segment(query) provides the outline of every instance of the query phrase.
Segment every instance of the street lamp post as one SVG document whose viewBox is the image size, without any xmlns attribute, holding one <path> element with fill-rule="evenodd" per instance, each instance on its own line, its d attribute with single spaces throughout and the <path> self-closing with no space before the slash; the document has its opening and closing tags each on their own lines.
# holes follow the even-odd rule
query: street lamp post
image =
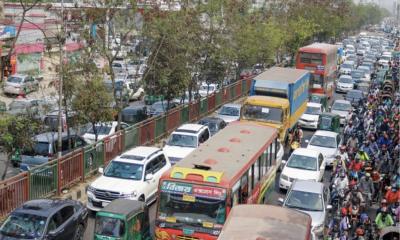
<svg viewBox="0 0 400 240">
<path fill-rule="evenodd" d="M 64 30 L 65 32 L 64 23 L 64 0 L 62 0 L 61 3 L 61 30 L 59 40 L 59 56 L 60 60 L 59 64 L 59 74 L 58 95 L 59 95 L 58 104 L 59 109 L 58 116 L 58 147 L 57 156 L 59 159 L 62 155 L 62 143 L 63 121 L 63 109 L 62 105 L 63 95 L 63 78 L 64 50 L 64 44 L 65 38 L 64 40 L 65 35 Z"/>
</svg>

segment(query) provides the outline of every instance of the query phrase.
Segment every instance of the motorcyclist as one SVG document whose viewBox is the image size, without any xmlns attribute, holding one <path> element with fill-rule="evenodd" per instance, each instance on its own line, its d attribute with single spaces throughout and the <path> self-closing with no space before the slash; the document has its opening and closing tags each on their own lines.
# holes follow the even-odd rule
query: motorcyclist
<svg viewBox="0 0 400 240">
<path fill-rule="evenodd" d="M 348 212 L 346 208 L 342 208 L 341 211 L 341 220 L 339 226 L 339 232 L 340 236 L 347 234 L 348 231 L 350 227 L 350 222 L 348 216 Z"/>
<path fill-rule="evenodd" d="M 382 136 L 378 139 L 377 143 L 379 147 L 382 147 L 382 145 L 386 145 L 386 146 L 390 147 L 390 146 L 392 142 L 389 137 L 387 133 L 388 132 L 383 132 Z"/>
<path fill-rule="evenodd" d="M 388 209 L 385 207 L 384 206 L 381 210 L 381 212 L 376 216 L 375 221 L 376 224 L 378 229 L 381 230 L 386 227 L 388 227 L 394 225 L 394 222 L 392 217 L 389 213 L 388 215 Z"/>
<path fill-rule="evenodd" d="M 355 129 L 353 125 L 353 121 L 351 119 L 346 126 L 344 130 L 344 136 L 347 137 L 354 133 L 354 129 Z"/>
<path fill-rule="evenodd" d="M 348 189 L 349 185 L 349 181 L 345 172 L 341 172 L 339 175 L 339 178 L 336 178 L 334 181 L 334 185 L 336 186 L 336 190 L 338 191 L 343 190 L 344 192 Z"/>
<path fill-rule="evenodd" d="M 351 161 L 349 168 L 350 171 L 353 172 L 352 174 L 356 173 L 357 175 L 358 177 L 358 175 L 357 172 L 358 173 L 362 170 L 363 164 L 364 166 L 363 162 L 360 161 L 360 157 L 358 156 L 356 156 L 354 160 Z"/>
<path fill-rule="evenodd" d="M 332 164 L 333 164 L 332 175 L 334 176 L 340 172 L 338 171 L 344 170 L 342 171 L 347 171 L 346 168 L 346 166 L 347 162 L 343 159 L 342 158 L 340 154 L 338 154 L 335 159 Z"/>
<path fill-rule="evenodd" d="M 381 189 L 381 184 L 380 186 L 381 181 L 381 177 L 378 171 L 377 170 L 373 170 L 371 176 L 371 178 L 373 182 L 374 189 L 373 202 L 375 199 L 376 201 L 378 197 L 378 193 L 379 193 Z"/>
<path fill-rule="evenodd" d="M 366 206 L 365 205 L 365 201 L 363 197 L 361 192 L 358 190 L 357 186 L 354 186 L 351 192 L 349 192 L 345 198 L 344 203 L 347 206 L 352 205 L 356 205 L 362 207 Z"/>
<path fill-rule="evenodd" d="M 357 139 L 356 134 L 351 134 L 350 138 L 347 141 L 347 145 L 349 148 L 353 148 L 353 149 L 357 148 L 359 143 L 358 142 L 358 137 Z"/>
<path fill-rule="evenodd" d="M 361 177 L 361 178 L 359 181 L 358 186 L 361 192 L 365 197 L 366 200 L 367 198 L 370 204 L 372 201 L 372 197 L 374 194 L 374 189 L 373 182 L 369 173 L 366 173 L 365 176 Z"/>
<path fill-rule="evenodd" d="M 361 161 L 365 162 L 369 160 L 369 156 L 363 149 L 359 149 L 356 155 L 356 159 L 358 157 Z"/>
<path fill-rule="evenodd" d="M 385 195 L 385 199 L 387 200 L 388 205 L 390 205 L 396 203 L 400 198 L 400 191 L 398 191 L 398 188 L 396 184 L 392 184 L 392 186 L 387 191 Z"/>
<path fill-rule="evenodd" d="M 347 164 L 350 163 L 349 158 L 349 157 L 346 151 L 346 147 L 345 145 L 341 145 L 340 147 L 339 154 L 338 154 L 343 162 Z"/>
<path fill-rule="evenodd" d="M 360 149 L 363 152 L 368 156 L 374 156 L 375 154 L 375 153 L 372 148 L 371 149 L 370 142 L 367 140 L 366 139 L 363 143 L 363 144 Z"/>
</svg>

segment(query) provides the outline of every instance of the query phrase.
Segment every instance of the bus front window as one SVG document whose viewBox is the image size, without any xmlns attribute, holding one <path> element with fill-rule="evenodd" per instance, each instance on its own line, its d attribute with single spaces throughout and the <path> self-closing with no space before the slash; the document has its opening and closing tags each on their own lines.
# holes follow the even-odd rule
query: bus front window
<svg viewBox="0 0 400 240">
<path fill-rule="evenodd" d="M 188 225 L 194 227 L 213 229 L 221 229 L 226 219 L 226 190 L 219 188 L 211 188 L 207 186 L 184 184 L 184 185 L 192 190 L 190 195 L 186 192 L 179 192 L 182 188 L 180 183 L 169 182 L 164 182 L 160 194 L 160 203 L 158 213 L 158 219 L 174 225 L 181 225 L 183 226 Z M 178 191 L 172 191 L 165 189 L 163 189 L 165 185 L 176 186 Z M 216 196 L 215 193 L 219 193 Z"/>
<path fill-rule="evenodd" d="M 282 123 L 283 115 L 283 110 L 279 108 L 269 107 L 250 105 L 244 105 L 243 112 L 243 119 L 248 120 L 253 120 L 266 122 L 275 123 L 279 124 Z"/>
</svg>

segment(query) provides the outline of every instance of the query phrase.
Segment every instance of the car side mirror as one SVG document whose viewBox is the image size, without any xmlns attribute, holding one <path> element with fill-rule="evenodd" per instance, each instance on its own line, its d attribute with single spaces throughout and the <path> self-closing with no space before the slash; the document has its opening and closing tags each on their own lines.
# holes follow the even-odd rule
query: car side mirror
<svg viewBox="0 0 400 240">
<path fill-rule="evenodd" d="M 53 231 L 49 231 L 46 237 L 46 240 L 52 240 L 57 238 L 58 232 L 55 230 L 51 230 Z"/>
<path fill-rule="evenodd" d="M 278 198 L 278 203 L 283 204 L 284 203 L 284 199 L 282 198 Z"/>
<path fill-rule="evenodd" d="M 154 175 L 153 177 L 153 174 L 150 173 L 145 176 L 145 181 L 149 181 L 153 179 Z"/>
<path fill-rule="evenodd" d="M 309 143 L 309 140 L 307 139 L 306 138 L 305 143 Z"/>
<path fill-rule="evenodd" d="M 99 173 L 102 174 L 104 173 L 104 168 L 100 167 L 98 170 Z"/>
<path fill-rule="evenodd" d="M 331 210 L 333 208 L 332 205 L 327 205 L 326 208 L 327 210 Z"/>
<path fill-rule="evenodd" d="M 287 161 L 288 160 L 283 160 L 280 162 L 284 165 L 286 165 Z"/>
</svg>

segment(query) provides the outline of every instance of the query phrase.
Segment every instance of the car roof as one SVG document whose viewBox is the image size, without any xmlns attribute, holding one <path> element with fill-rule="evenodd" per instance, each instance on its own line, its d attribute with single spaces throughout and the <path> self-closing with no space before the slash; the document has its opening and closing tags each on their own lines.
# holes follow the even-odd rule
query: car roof
<svg viewBox="0 0 400 240">
<path fill-rule="evenodd" d="M 312 102 L 307 102 L 307 106 L 314 107 L 321 107 L 322 105 L 323 104 Z"/>
<path fill-rule="evenodd" d="M 117 199 L 113 201 L 103 209 L 102 208 L 101 212 L 105 212 L 115 214 L 125 215 L 128 220 L 131 216 L 145 211 L 146 206 L 143 202 L 126 199 Z"/>
<path fill-rule="evenodd" d="M 207 117 L 200 119 L 199 122 L 203 122 L 201 121 L 208 122 L 219 123 L 224 121 L 223 119 L 216 117 Z"/>
<path fill-rule="evenodd" d="M 225 104 L 221 107 L 228 107 L 241 108 L 242 105 L 241 104 L 229 103 L 227 104 Z"/>
<path fill-rule="evenodd" d="M 141 164 L 143 163 L 154 155 L 163 151 L 159 148 L 155 147 L 142 146 L 138 146 L 131 149 L 122 154 L 114 159 L 112 160 L 114 160 L 122 162 L 136 163 Z"/>
<path fill-rule="evenodd" d="M 203 129 L 207 127 L 206 126 L 199 124 L 183 124 L 174 131 L 174 133 L 181 133 L 192 134 L 196 134 Z"/>
<path fill-rule="evenodd" d="M 58 137 L 58 132 L 47 132 L 39 134 L 35 136 L 34 135 L 34 140 L 40 142 L 45 142 L 52 141 L 50 140 L 56 141 Z M 63 132 L 61 136 L 63 137 L 67 137 L 68 135 L 68 133 L 67 132 Z M 70 135 L 72 136 L 76 135 L 71 129 Z"/>
<path fill-rule="evenodd" d="M 344 79 L 344 78 L 348 79 L 352 79 L 352 76 L 348 75 L 342 75 L 338 78 L 340 79 Z"/>
<path fill-rule="evenodd" d="M 325 136 L 331 137 L 335 137 L 339 134 L 338 133 L 330 131 L 321 130 L 317 130 L 314 134 L 314 135 Z"/>
<path fill-rule="evenodd" d="M 323 183 L 310 180 L 296 180 L 292 183 L 291 190 L 315 193 L 322 194 L 324 185 Z"/>
<path fill-rule="evenodd" d="M 46 217 L 50 216 L 61 208 L 66 205 L 75 205 L 76 203 L 75 201 L 67 199 L 37 199 L 35 200 L 27 201 L 21 206 L 14 210 L 15 213 L 24 213 L 36 215 Z"/>
<path fill-rule="evenodd" d="M 342 103 L 351 104 L 351 102 L 347 100 L 339 99 L 338 99 L 334 101 L 334 103 L 338 102 L 336 103 Z"/>
<path fill-rule="evenodd" d="M 311 149 L 305 148 L 298 148 L 294 150 L 292 154 L 306 156 L 313 157 L 317 158 L 320 153 L 319 151 Z"/>
</svg>

